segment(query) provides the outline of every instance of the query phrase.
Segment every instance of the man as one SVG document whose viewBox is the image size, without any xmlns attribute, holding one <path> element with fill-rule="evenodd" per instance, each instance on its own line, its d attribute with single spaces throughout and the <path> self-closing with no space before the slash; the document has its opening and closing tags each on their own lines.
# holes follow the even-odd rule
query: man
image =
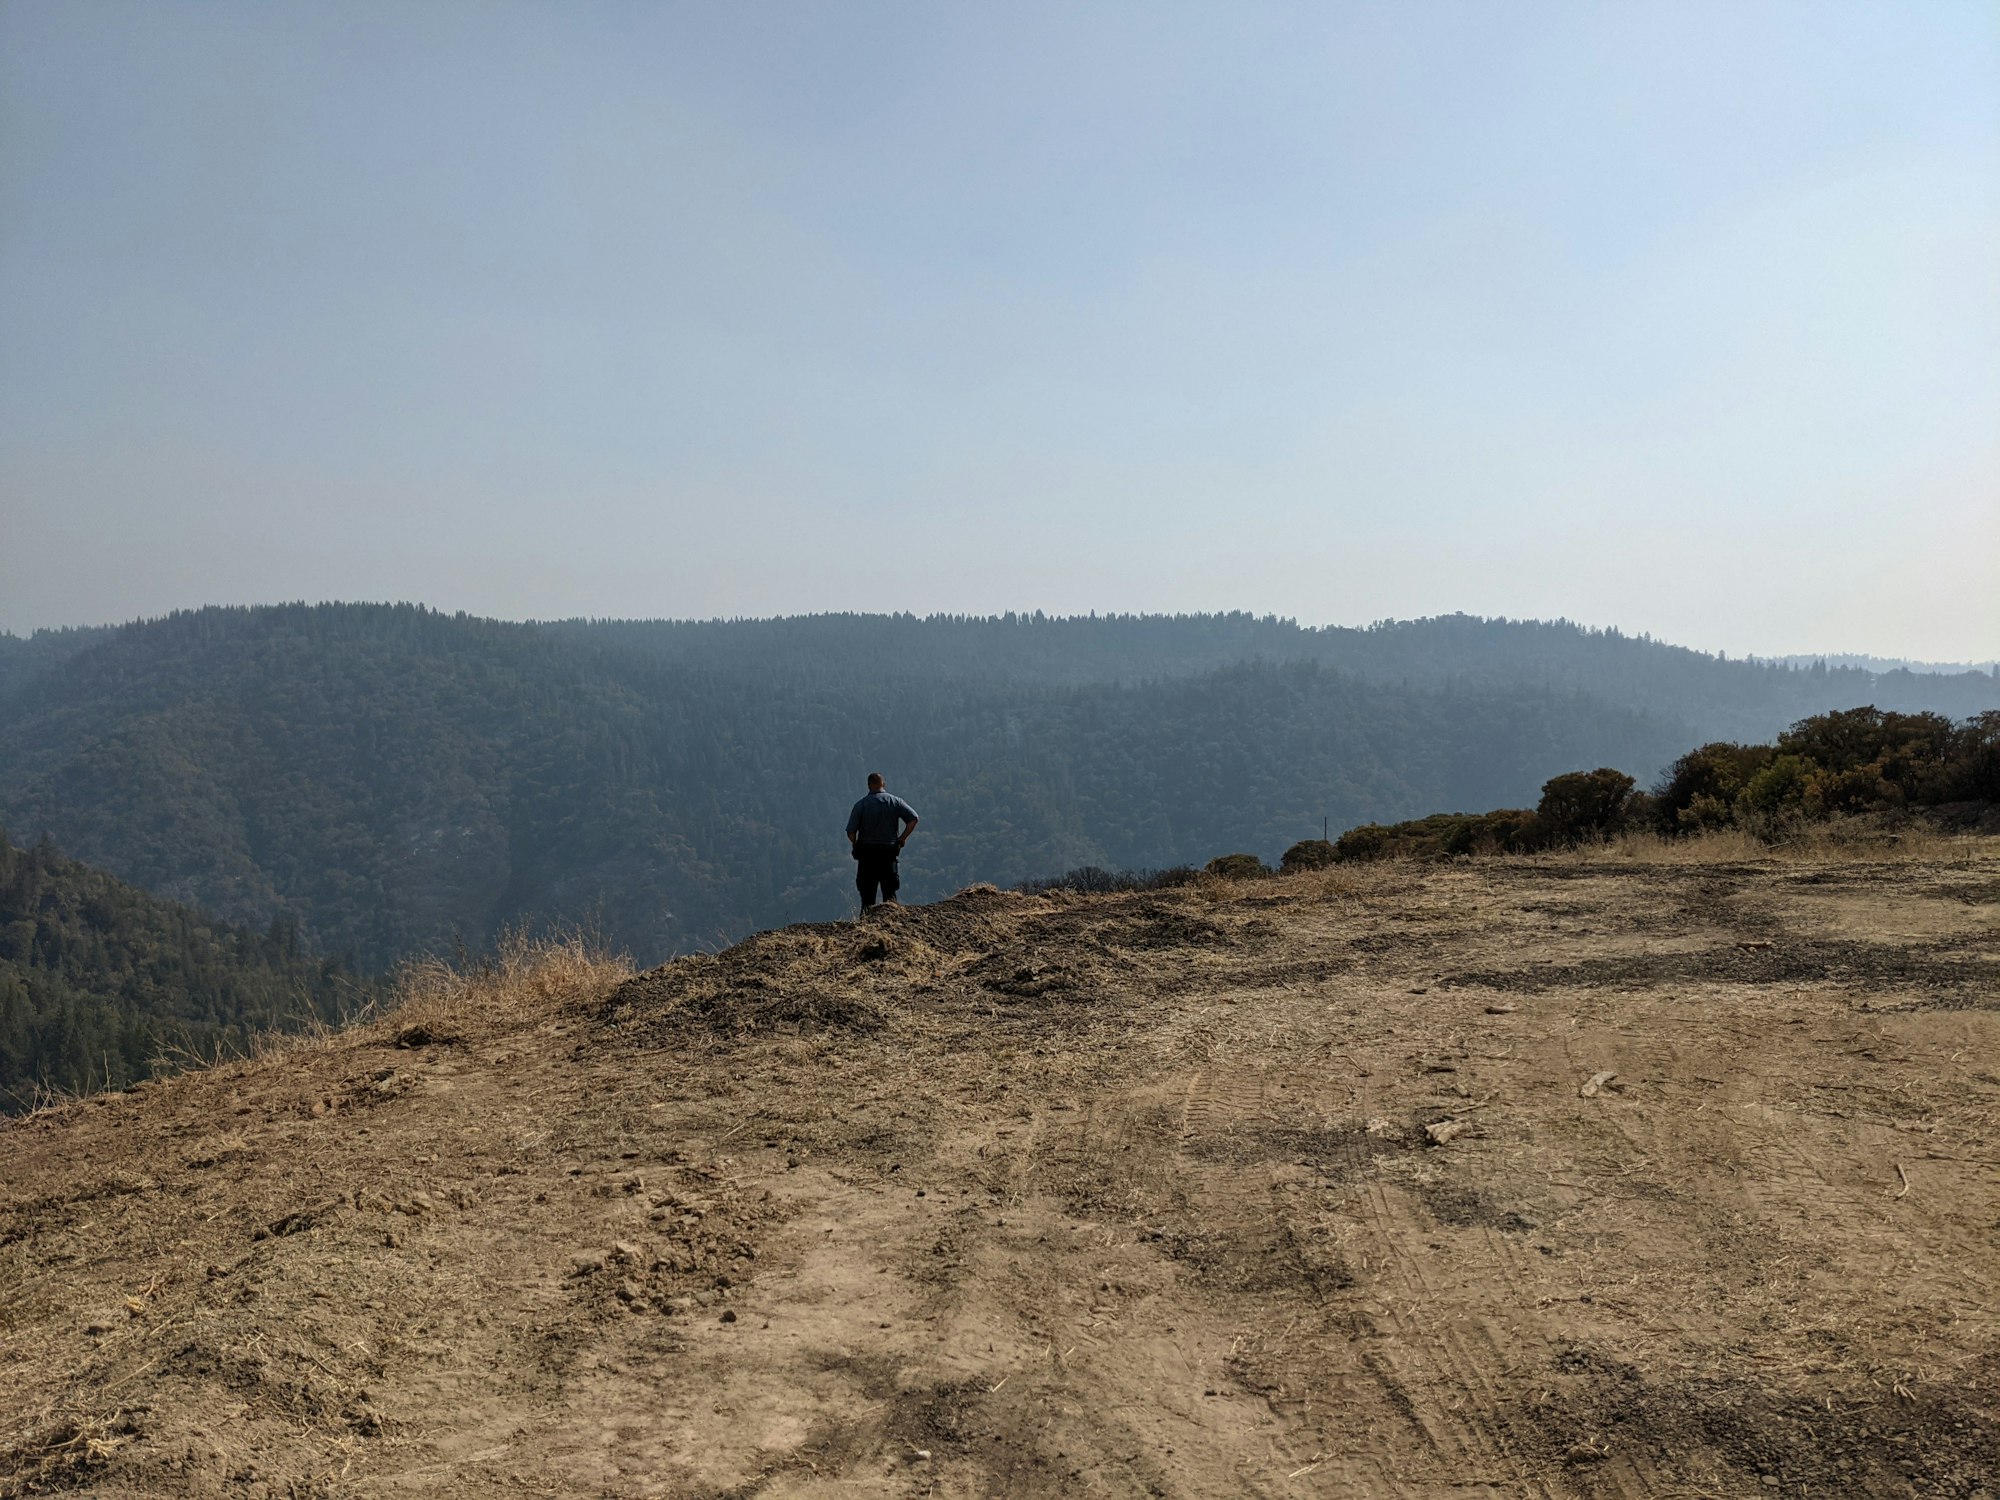
<svg viewBox="0 0 2000 1500">
<path fill-rule="evenodd" d="M 882 775 L 871 772 L 867 779 L 868 793 L 854 805 L 845 828 L 853 856 L 857 861 L 857 882 L 863 911 L 876 904 L 876 891 L 879 886 L 882 902 L 895 905 L 900 882 L 896 858 L 920 819 L 910 805 L 887 791 Z"/>
</svg>

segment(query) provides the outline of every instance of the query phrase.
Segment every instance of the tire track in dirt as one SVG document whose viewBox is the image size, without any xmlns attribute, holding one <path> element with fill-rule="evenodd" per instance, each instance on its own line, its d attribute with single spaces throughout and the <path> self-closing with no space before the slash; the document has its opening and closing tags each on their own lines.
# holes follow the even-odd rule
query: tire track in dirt
<svg viewBox="0 0 2000 1500">
<path fill-rule="evenodd" d="M 1175 1170 L 1187 1187 L 1183 1221 L 1233 1237 L 1290 1273 L 1281 1291 L 1308 1304 L 1290 1312 L 1276 1337 L 1265 1326 L 1280 1309 L 1266 1296 L 1245 1297 L 1241 1312 L 1254 1321 L 1235 1336 L 1224 1360 L 1224 1377 L 1256 1396 L 1277 1426 L 1271 1440 L 1283 1465 L 1275 1492 L 1411 1496 L 1406 1474 L 1379 1446 L 1341 1441 L 1356 1430 L 1372 1435 L 1402 1418 L 1349 1353 L 1349 1293 L 1329 1290 L 1309 1261 L 1318 1229 L 1280 1190 L 1288 1175 L 1273 1163 L 1273 1148 L 1310 1144 L 1338 1177 L 1363 1169 L 1372 1156 L 1358 1132 L 1310 1131 L 1300 1124 L 1301 1103 L 1274 1086 L 1268 1070 L 1206 1068 L 1189 1077 L 1182 1103 Z M 1254 1169 L 1262 1191 L 1245 1194 L 1241 1178 Z M 1331 1421 L 1312 1416 L 1315 1407 L 1330 1414 Z"/>
<path fill-rule="evenodd" d="M 1323 1429 L 1301 1430 L 1299 1439 L 1317 1444 L 1315 1471 L 1361 1493 L 1478 1495 L 1478 1476 L 1492 1476 L 1485 1495 L 1556 1497 L 1514 1454 L 1532 1447 L 1525 1439 L 1497 1443 L 1487 1432 L 1504 1424 L 1508 1404 L 1485 1372 L 1504 1363 L 1497 1340 L 1485 1329 L 1483 1358 L 1469 1350 L 1448 1322 L 1423 1327 L 1398 1306 L 1435 1306 L 1440 1299 L 1407 1241 L 1422 1231 L 1412 1215 L 1420 1211 L 1399 1191 L 1393 1203 L 1388 1188 L 1370 1172 L 1376 1155 L 1371 1138 L 1360 1129 L 1307 1132 L 1297 1118 L 1272 1119 L 1268 1076 L 1209 1070 L 1191 1077 L 1183 1106 L 1180 1157 L 1190 1177 L 1214 1169 L 1215 1145 L 1266 1131 L 1286 1140 L 1309 1137 L 1319 1169 L 1337 1179 L 1362 1180 L 1360 1226 L 1365 1236 L 1359 1286 L 1319 1305 L 1324 1313 L 1318 1376 L 1344 1394 L 1339 1405 L 1352 1411 L 1378 1408 L 1376 1421 L 1341 1420 L 1337 1431 L 1361 1436 L 1362 1443 L 1329 1455 Z M 1421 1478 L 1380 1451 L 1379 1431 L 1384 1423 L 1414 1426 L 1439 1462 L 1435 1474 Z M 1327 1359 L 1339 1336 L 1330 1325 L 1355 1322 L 1357 1306 L 1366 1337 L 1358 1360 Z M 1495 1258 L 1517 1282 L 1520 1267 L 1509 1245 Z M 1432 1397 L 1439 1388 L 1471 1393 L 1471 1400 L 1439 1401 Z"/>
<path fill-rule="evenodd" d="M 1431 1476 L 1417 1477 L 1406 1462 L 1391 1462 L 1369 1439 L 1330 1455 L 1324 1427 L 1294 1422 L 1301 1459 L 1310 1451 L 1310 1471 L 1372 1494 L 1524 1496 L 1550 1500 L 1572 1493 L 1566 1486 L 1551 1486 L 1529 1456 L 1542 1445 L 1510 1415 L 1517 1402 L 1490 1373 L 1509 1366 L 1507 1342 L 1487 1319 L 1479 1321 L 1471 1343 L 1451 1316 L 1423 1318 L 1414 1310 L 1445 1307 L 1449 1299 L 1422 1267 L 1430 1231 L 1414 1198 L 1370 1175 L 1378 1144 L 1359 1128 L 1312 1131 L 1302 1127 L 1293 1100 L 1276 1096 L 1266 1074 L 1207 1069 L 1190 1079 L 1183 1099 L 1179 1148 L 1182 1170 L 1193 1183 L 1225 1162 L 1255 1155 L 1242 1147 L 1263 1135 L 1293 1146 L 1309 1141 L 1319 1170 L 1338 1180 L 1362 1177 L 1362 1286 L 1317 1300 L 1319 1356 L 1306 1377 L 1343 1393 L 1338 1405 L 1350 1411 L 1378 1408 L 1383 1420 L 1415 1427 L 1438 1462 Z M 1487 1230 L 1481 1234 L 1509 1302 L 1522 1300 L 1520 1251 L 1504 1237 Z M 1358 1360 L 1327 1357 L 1342 1339 L 1334 1325 L 1353 1322 L 1359 1304 L 1366 1347 Z M 1280 1207 L 1270 1214 L 1276 1238 L 1302 1243 L 1312 1230 Z M 1379 1430 L 1380 1422 L 1341 1421 L 1336 1431 L 1367 1434 Z M 1214 1194 L 1215 1201 L 1258 1201 L 1239 1190 Z M 1653 1492 L 1644 1481 L 1619 1491 L 1636 1498 Z M 1302 1280 L 1293 1295 L 1312 1295 L 1311 1282 Z M 1299 1379 L 1302 1369 L 1280 1367 L 1277 1373 Z M 1282 1104 L 1288 1114 L 1276 1118 L 1272 1105 Z"/>
<path fill-rule="evenodd" d="M 1238 1134 L 1245 1119 L 1254 1120 L 1262 1118 L 1268 1083 L 1262 1074 L 1246 1078 L 1239 1070 L 1212 1068 L 1191 1074 L 1181 1108 L 1179 1150 L 1184 1157 L 1192 1138 Z M 1219 1129 L 1218 1118 L 1227 1123 Z"/>
<path fill-rule="evenodd" d="M 1468 1487 L 1484 1480 L 1494 1500 L 1506 1495 L 1555 1500 L 1568 1492 L 1551 1488 L 1524 1458 L 1534 1445 L 1516 1430 L 1511 1413 L 1515 1401 L 1505 1397 L 1487 1371 L 1506 1363 L 1504 1351 L 1483 1319 L 1479 1327 L 1485 1349 L 1475 1354 L 1456 1327 L 1455 1310 L 1440 1309 L 1446 1299 L 1423 1267 L 1423 1251 L 1410 1242 L 1427 1231 L 1417 1224 L 1409 1196 L 1375 1178 L 1367 1182 L 1360 1197 L 1373 1252 L 1369 1257 L 1377 1310 L 1371 1312 L 1376 1374 L 1392 1388 L 1391 1400 L 1419 1426 L 1432 1449 L 1454 1478 L 1448 1481 L 1455 1494 L 1478 1493 Z M 1410 1309 L 1429 1307 L 1445 1311 L 1445 1315 L 1420 1322 Z M 1520 1299 L 1520 1286 L 1502 1270 L 1512 1302 Z M 1438 1400 L 1439 1390 L 1462 1392 L 1462 1399 Z"/>
<path fill-rule="evenodd" d="M 1006 1396 L 1019 1401 L 1015 1426 L 1020 1441 L 1045 1456 L 1041 1489 L 1001 1486 L 986 1493 L 1240 1494 L 1279 1497 L 1302 1492 L 1287 1477 L 1327 1473 L 1318 1445 L 1301 1439 L 1289 1413 L 1252 1390 L 1244 1401 L 1231 1386 L 1229 1355 L 1246 1337 L 1235 1307 L 1220 1310 L 1198 1264 L 1183 1249 L 1220 1201 L 1208 1184 L 1187 1182 L 1176 1146 L 1191 1087 L 1170 1078 L 1038 1113 L 1004 1218 L 1012 1242 L 1001 1315 L 1006 1326 L 1030 1330 L 1038 1353 L 1007 1373 Z M 1392 1493 L 1372 1469 L 1360 1494 Z M 1048 1488 L 1051 1463 L 1071 1488 Z M 1098 1414 L 1086 1428 L 1075 1415 L 1085 1408 Z"/>
</svg>

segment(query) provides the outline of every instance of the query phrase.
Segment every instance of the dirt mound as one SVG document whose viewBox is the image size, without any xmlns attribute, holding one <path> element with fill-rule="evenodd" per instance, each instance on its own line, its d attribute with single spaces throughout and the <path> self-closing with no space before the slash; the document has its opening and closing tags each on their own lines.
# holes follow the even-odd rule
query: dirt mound
<svg viewBox="0 0 2000 1500">
<path fill-rule="evenodd" d="M 636 976 L 572 950 L 517 954 L 478 975 L 419 974 L 412 1004 L 369 1028 L 25 1118 L 0 1134 L 0 1495 L 257 1496 L 1397 1495 L 1411 1498 L 2000 1495 L 2000 1180 L 1996 1180 L 2000 850 L 1971 846 L 1905 861 L 1623 862 L 1599 855 L 1348 870 L 1106 896 L 969 891 L 949 902 L 774 932 Z"/>
<path fill-rule="evenodd" d="M 803 924 L 755 935 L 722 952 L 679 959 L 621 984 L 604 1003 L 600 1017 L 628 1039 L 642 1035 L 657 1042 L 701 1033 L 726 1038 L 756 1034 L 878 1030 L 888 1024 L 892 1009 L 908 994 L 923 994 L 953 960 L 1002 942 L 1028 915 L 1046 912 L 1046 902 L 977 886 L 933 907 L 879 906 L 857 923 Z"/>
</svg>

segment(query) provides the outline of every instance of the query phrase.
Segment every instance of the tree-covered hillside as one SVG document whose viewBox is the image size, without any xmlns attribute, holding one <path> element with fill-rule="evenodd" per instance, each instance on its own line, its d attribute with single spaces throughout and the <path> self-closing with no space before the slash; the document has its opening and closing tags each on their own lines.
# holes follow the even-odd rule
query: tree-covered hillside
<svg viewBox="0 0 2000 1500">
<path fill-rule="evenodd" d="M 260 927 L 282 913 L 314 952 L 348 954 L 368 968 L 527 920 L 589 922 L 644 961 L 770 924 L 848 910 L 852 875 L 840 829 L 866 769 L 882 769 L 925 816 L 905 858 L 905 895 L 921 900 L 975 880 L 1007 882 L 1079 865 L 1158 868 L 1243 849 L 1275 853 L 1320 828 L 1529 801 L 1545 779 L 1580 765 L 1610 765 L 1649 780 L 1692 743 L 1768 735 L 1808 713 L 1865 701 L 1965 715 L 2000 704 L 1994 679 L 1823 672 L 1738 663 L 1574 626 L 1443 619 L 1351 631 L 1315 631 L 1249 615 L 1108 619 L 844 617 L 705 624 L 606 622 L 507 624 L 395 605 L 206 609 L 87 635 L 14 642 L 0 700 L 0 818 L 154 890 Z"/>
<path fill-rule="evenodd" d="M 1556 622 L 1490 620 L 1461 615 L 1351 627 L 1305 628 L 1291 621 L 1240 613 L 1208 616 L 1011 617 L 820 616 L 754 621 L 571 621 L 548 627 L 579 640 L 610 642 L 665 662 L 758 673 L 785 666 L 846 676 L 858 668 L 921 676 L 976 677 L 1048 684 L 1126 682 L 1197 674 L 1248 661 L 1313 663 L 1367 680 L 1402 687 L 1539 690 L 1588 694 L 1607 703 L 1736 738 L 1764 737 L 1809 714 L 1868 701 L 1888 710 L 1937 711 L 1959 719 L 2000 702 L 2000 683 L 1989 673 L 1938 674 L 1723 659 L 1646 639 Z"/>
<path fill-rule="evenodd" d="M 339 1020 L 364 998 L 366 991 L 337 963 L 301 955 L 295 933 L 281 919 L 263 936 L 219 923 L 176 903 L 165 901 L 44 846 L 18 849 L 0 832 L 0 1112 L 18 1110 L 47 1089 L 76 1092 L 124 1085 L 152 1074 L 156 1062 L 242 1053 L 256 1032 L 291 1029 L 310 1019 Z"/>
<path fill-rule="evenodd" d="M 55 667 L 109 633 L 111 627 L 93 627 L 82 629 L 43 630 L 25 639 L 0 631 L 0 702 L 4 702 L 14 689 Z"/>
</svg>

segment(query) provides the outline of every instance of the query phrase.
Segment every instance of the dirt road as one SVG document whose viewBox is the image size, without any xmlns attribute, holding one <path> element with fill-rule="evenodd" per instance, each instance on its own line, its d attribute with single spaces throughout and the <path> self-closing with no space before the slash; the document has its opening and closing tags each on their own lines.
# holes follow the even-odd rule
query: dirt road
<svg viewBox="0 0 2000 1500">
<path fill-rule="evenodd" d="M 2000 1496 L 2000 853 L 1989 843 L 1922 860 L 1714 862 L 1573 857 L 1363 870 L 1123 897 L 1048 898 L 982 892 L 849 925 L 788 929 L 634 978 L 560 956 L 517 964 L 354 1034 L 44 1113 L 0 1132 L 0 1494 L 78 1487 L 94 1495 L 1037 1496 Z"/>
</svg>

